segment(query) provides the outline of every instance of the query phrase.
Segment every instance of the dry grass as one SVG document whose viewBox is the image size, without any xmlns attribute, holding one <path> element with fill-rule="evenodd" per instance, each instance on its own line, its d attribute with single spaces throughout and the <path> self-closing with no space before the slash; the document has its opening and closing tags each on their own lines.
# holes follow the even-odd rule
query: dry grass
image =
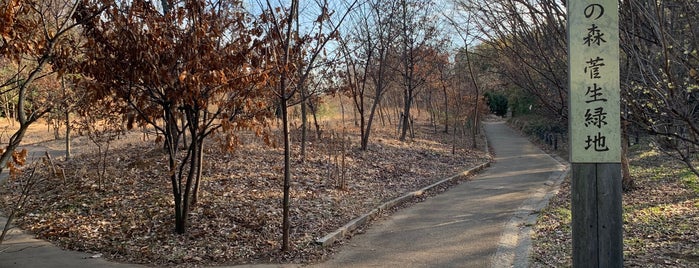
<svg viewBox="0 0 699 268">
<path fill-rule="evenodd" d="M 685 167 L 667 155 L 658 152 L 645 145 L 640 144 L 632 147 L 630 156 L 631 172 L 636 182 L 637 188 L 623 194 L 624 222 L 624 259 L 626 267 L 699 267 L 699 233 L 696 228 L 699 224 L 699 192 L 696 187 L 697 178 Z M 533 267 L 572 267 L 571 258 L 571 238 L 570 184 L 568 179 L 562 186 L 558 195 L 552 198 L 550 204 L 541 214 L 535 228 L 533 263 Z"/>
</svg>

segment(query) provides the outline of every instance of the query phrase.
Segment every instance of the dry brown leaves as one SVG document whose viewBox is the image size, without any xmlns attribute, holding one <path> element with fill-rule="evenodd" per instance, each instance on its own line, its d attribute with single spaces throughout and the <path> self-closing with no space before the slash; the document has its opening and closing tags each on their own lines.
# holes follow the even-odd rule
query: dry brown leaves
<svg viewBox="0 0 699 268">
<path fill-rule="evenodd" d="M 624 223 L 624 263 L 626 267 L 699 267 L 699 233 L 696 228 L 699 224 L 699 194 L 682 181 L 684 176 L 692 176 L 682 164 L 665 155 L 653 151 L 646 146 L 637 145 L 632 153 L 631 162 L 631 172 L 635 178 L 637 187 L 632 191 L 623 193 Z M 557 196 L 551 198 L 551 203 L 542 213 L 535 228 L 533 260 L 534 267 L 570 267 L 572 251 L 570 221 L 570 182 L 565 180 Z"/>
<path fill-rule="evenodd" d="M 413 142 L 397 142 L 391 130 L 377 130 L 367 152 L 357 150 L 358 139 L 350 134 L 351 146 L 347 153 L 347 188 L 338 190 L 335 177 L 329 177 L 336 164 L 329 160 L 328 140 L 315 140 L 309 143 L 306 161 L 299 162 L 298 151 L 294 152 L 291 219 L 292 251 L 280 253 L 282 178 L 283 163 L 281 149 L 268 147 L 256 138 L 240 137 L 245 144 L 232 153 L 220 151 L 213 143 L 208 146 L 200 195 L 200 203 L 191 209 L 187 234 L 174 235 L 173 203 L 165 156 L 153 142 L 129 144 L 112 151 L 104 185 L 98 190 L 95 176 L 96 160 L 95 155 L 87 154 L 59 164 L 65 170 L 66 180 L 53 178 L 36 190 L 25 212 L 17 221 L 19 226 L 64 248 L 100 253 L 112 260 L 161 266 L 180 266 L 286 262 L 303 263 L 321 260 L 333 250 L 314 245 L 314 240 L 327 234 L 359 215 L 367 212 L 381 203 L 434 182 L 485 161 L 487 157 L 481 152 L 468 149 L 469 144 L 462 144 L 455 155 L 451 155 L 451 136 L 420 128 Z M 2 209 L 6 209 L 19 181 L 10 181 L 2 191 Z"/>
</svg>

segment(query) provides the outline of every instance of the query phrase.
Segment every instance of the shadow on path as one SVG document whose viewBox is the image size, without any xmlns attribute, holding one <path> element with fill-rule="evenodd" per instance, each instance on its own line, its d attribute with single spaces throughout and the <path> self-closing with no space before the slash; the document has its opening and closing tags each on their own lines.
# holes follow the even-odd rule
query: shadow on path
<svg viewBox="0 0 699 268">
<path fill-rule="evenodd" d="M 536 218 L 536 212 L 546 204 L 548 193 L 556 189 L 567 168 L 501 122 L 484 123 L 487 138 L 495 154 L 495 161 L 490 168 L 476 176 L 473 180 L 453 187 L 446 192 L 397 212 L 385 220 L 377 222 L 364 233 L 356 236 L 344 246 L 329 260 L 313 267 L 496 267 L 527 266 L 530 244 L 528 228 L 522 228 Z"/>
</svg>

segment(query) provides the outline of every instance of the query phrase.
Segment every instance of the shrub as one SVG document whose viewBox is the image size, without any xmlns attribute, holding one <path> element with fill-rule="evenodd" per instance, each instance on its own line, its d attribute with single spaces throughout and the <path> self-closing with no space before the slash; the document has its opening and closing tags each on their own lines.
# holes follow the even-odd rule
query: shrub
<svg viewBox="0 0 699 268">
<path fill-rule="evenodd" d="M 489 107 L 491 112 L 496 115 L 501 116 L 505 116 L 507 112 L 508 108 L 508 99 L 504 94 L 491 92 L 486 92 L 485 95 Z"/>
</svg>

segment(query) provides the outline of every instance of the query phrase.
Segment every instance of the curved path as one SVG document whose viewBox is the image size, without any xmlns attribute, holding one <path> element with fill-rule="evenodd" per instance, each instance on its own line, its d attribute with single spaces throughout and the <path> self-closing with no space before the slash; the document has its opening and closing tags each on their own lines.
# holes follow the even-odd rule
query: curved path
<svg viewBox="0 0 699 268">
<path fill-rule="evenodd" d="M 135 265 L 131 265 L 109 262 L 101 258 L 92 258 L 96 255 L 83 252 L 63 250 L 46 241 L 34 238 L 32 235 L 12 227 L 4 241 L 0 246 L 0 268 L 19 267 L 40 267 L 70 267 L 74 268 L 89 267 L 135 267 Z M 36 161 L 48 153 L 55 159 L 64 155 L 64 151 L 60 150 L 52 150 L 40 145 L 34 144 L 21 146 L 17 149 L 27 149 L 28 153 L 28 160 L 31 162 Z M 0 228 L 4 227 L 7 220 L 5 216 L 0 214 Z M 4 169 L 0 175 L 0 184 L 7 176 L 7 169 Z"/>
<path fill-rule="evenodd" d="M 368 228 L 367 232 L 356 236 L 328 261 L 315 266 L 323 267 L 527 267 L 528 263 L 530 227 L 536 219 L 536 214 L 545 204 L 565 173 L 566 167 L 501 122 L 484 123 L 486 133 L 495 155 L 495 161 L 490 168 L 476 176 L 474 180 L 455 186 L 446 192 L 400 211 Z"/>
<path fill-rule="evenodd" d="M 536 212 L 545 205 L 550 195 L 556 188 L 567 168 L 501 122 L 484 123 L 487 137 L 495 154 L 495 161 L 490 168 L 479 174 L 473 180 L 453 187 L 446 192 L 399 211 L 387 218 L 376 222 L 363 234 L 356 235 L 329 260 L 311 267 L 526 267 L 528 263 L 530 228 L 537 216 Z M 89 258 L 91 254 L 61 250 L 45 241 L 38 240 L 15 230 L 9 239 L 0 248 L 0 267 L 140 267 L 135 265 L 111 263 L 99 258 Z M 295 267 L 298 265 L 261 265 L 244 267 Z M 0 227 L 4 221 L 0 216 Z"/>
</svg>

